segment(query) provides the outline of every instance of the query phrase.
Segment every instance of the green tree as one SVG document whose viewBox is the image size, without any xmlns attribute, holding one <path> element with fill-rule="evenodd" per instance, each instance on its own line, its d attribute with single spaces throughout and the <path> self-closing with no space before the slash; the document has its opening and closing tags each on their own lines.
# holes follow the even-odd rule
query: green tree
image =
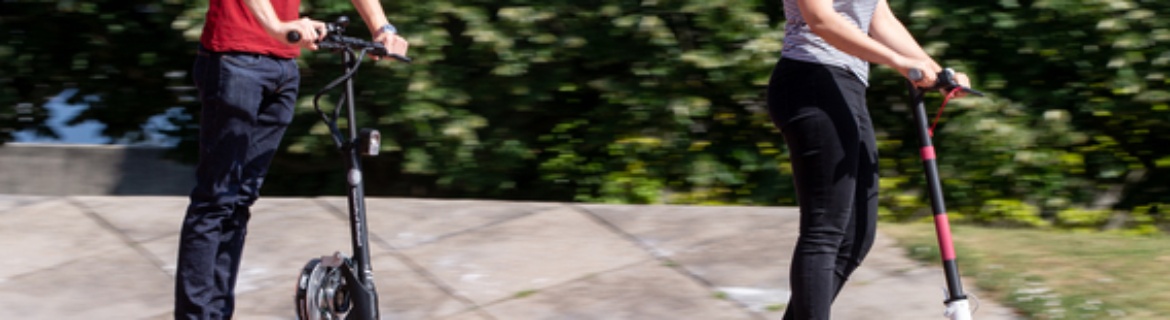
<svg viewBox="0 0 1170 320">
<path fill-rule="evenodd" d="M 66 102 L 87 104 L 89 109 L 70 122 L 74 124 L 89 120 L 97 120 L 106 125 L 102 134 L 116 140 L 137 141 L 144 139 L 142 128 L 147 119 L 174 107 L 190 107 L 194 104 L 186 71 L 190 66 L 194 44 L 183 37 L 182 30 L 171 27 L 177 17 L 197 1 L 52 1 L 20 0 L 0 3 L 0 74 L 0 137 L 0 143 L 11 140 L 14 131 L 33 128 L 41 135 L 55 137 L 56 133 L 42 123 L 48 115 L 43 106 L 48 99 L 68 89 L 78 90 Z"/>
<path fill-rule="evenodd" d="M 982 172 L 999 176 L 996 186 L 947 186 L 957 190 L 949 200 L 977 207 L 979 202 L 989 198 L 974 195 L 992 193 L 996 198 L 1022 200 L 1041 209 L 1046 218 L 1061 219 L 1055 213 L 1070 209 L 1123 210 L 1170 201 L 1164 182 L 1170 165 L 1170 133 L 1163 129 L 1170 125 L 1167 67 L 1170 62 L 1170 21 L 1162 17 L 1170 7 L 1165 1 L 1096 0 L 1000 1 L 893 1 L 912 31 L 937 55 L 950 65 L 972 72 L 977 84 L 1002 100 L 1010 100 L 1014 111 L 974 121 L 954 122 L 946 131 L 972 138 L 969 134 L 985 132 L 978 127 L 989 123 L 1012 129 L 1012 134 L 973 145 L 958 142 L 960 159 L 951 158 L 947 168 L 956 172 Z M 969 157 L 969 153 L 984 154 L 999 149 L 998 156 Z M 976 176 L 963 175 L 969 184 Z"/>
<path fill-rule="evenodd" d="M 386 195 L 644 203 L 795 204 L 786 151 L 763 106 L 763 91 L 781 47 L 784 19 L 778 0 L 662 0 L 526 1 L 441 0 L 385 3 L 390 18 L 412 43 L 413 65 L 368 61 L 356 79 L 360 126 L 381 129 L 385 138 L 384 155 L 367 161 L 369 194 Z M 1153 0 L 891 0 L 892 7 L 920 41 L 943 64 L 968 72 L 990 98 L 958 100 L 949 107 L 936 136 L 947 201 L 956 217 L 978 223 L 1088 228 L 1166 225 L 1160 204 L 1170 201 L 1165 183 L 1170 165 L 1170 91 L 1166 74 L 1170 58 L 1170 3 Z M 175 153 L 193 161 L 197 107 L 187 75 L 206 9 L 203 1 L 19 1 L 0 3 L 0 142 L 17 130 L 34 128 L 45 134 L 43 102 L 67 89 L 77 89 L 72 102 L 91 105 L 75 122 L 98 120 L 108 125 L 105 134 L 120 141 L 140 139 L 144 120 L 169 109 L 182 141 Z M 307 52 L 299 61 L 303 76 L 302 99 L 265 189 L 267 194 L 310 195 L 341 192 L 344 178 L 331 140 L 308 100 L 315 91 L 340 74 L 340 56 L 327 52 Z M 888 68 L 875 66 L 868 98 L 880 141 L 884 216 L 897 220 L 925 217 L 923 177 L 902 78 Z M 350 36 L 369 37 L 348 1 L 303 0 L 301 14 L 326 21 L 345 14 L 354 20 Z M 322 100 L 331 109 L 337 91 Z"/>
<path fill-rule="evenodd" d="M 781 34 L 756 1 L 673 1 L 651 2 L 617 1 L 440 1 L 390 4 L 386 11 L 414 45 L 411 54 L 420 62 L 409 66 L 384 62 L 363 71 L 358 80 L 364 123 L 386 133 L 389 156 L 372 160 L 370 167 L 380 179 L 370 184 L 374 193 L 456 197 L 635 202 L 792 203 L 791 183 L 780 172 L 783 154 L 778 135 L 763 112 L 761 94 L 780 45 Z M 286 176 L 304 180 L 302 174 L 336 177 L 335 170 L 323 170 L 299 165 L 306 162 L 328 161 L 334 155 L 320 152 L 328 143 L 315 117 L 300 116 L 290 133 L 284 170 L 303 170 Z M 306 55 L 305 89 L 314 88 L 334 74 L 338 58 L 326 53 Z M 325 20 L 352 11 L 345 7 L 309 1 L 308 15 Z M 299 189 L 285 191 L 317 193 L 333 184 L 307 186 L 286 180 L 281 185 L 297 185 Z M 363 36 L 364 28 L 354 28 L 354 35 Z"/>
</svg>

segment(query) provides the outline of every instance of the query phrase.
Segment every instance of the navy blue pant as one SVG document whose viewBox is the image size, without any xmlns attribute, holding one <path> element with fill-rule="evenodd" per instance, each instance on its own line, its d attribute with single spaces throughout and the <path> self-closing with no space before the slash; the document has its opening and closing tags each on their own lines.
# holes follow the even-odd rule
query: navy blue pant
<svg viewBox="0 0 1170 320">
<path fill-rule="evenodd" d="M 876 229 L 878 185 L 878 157 L 874 131 L 865 103 L 865 84 L 852 73 L 844 69 L 789 59 L 781 59 L 774 70 L 769 84 L 767 102 L 774 124 L 781 129 L 790 153 L 800 212 L 800 232 L 793 256 L 790 275 L 792 293 L 784 319 L 830 319 L 831 304 L 852 272 L 858 267 L 872 246 Z"/>
<path fill-rule="evenodd" d="M 244 53 L 212 53 L 201 48 L 194 64 L 193 76 L 202 104 L 199 134 L 199 160 L 196 171 L 197 183 L 190 195 L 190 201 L 181 231 L 176 276 L 174 315 L 176 319 L 231 319 L 234 308 L 234 290 L 250 214 L 249 207 L 256 201 L 267 170 L 286 128 L 292 120 L 299 82 L 299 72 L 294 60 Z"/>
</svg>

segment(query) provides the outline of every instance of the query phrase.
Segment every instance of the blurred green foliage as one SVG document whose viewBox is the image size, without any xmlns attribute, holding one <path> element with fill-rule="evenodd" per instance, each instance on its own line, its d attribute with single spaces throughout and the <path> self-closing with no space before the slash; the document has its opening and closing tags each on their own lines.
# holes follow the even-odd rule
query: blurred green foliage
<svg viewBox="0 0 1170 320">
<path fill-rule="evenodd" d="M 795 205 L 785 143 L 765 113 L 763 93 L 783 40 L 783 16 L 779 1 L 745 0 L 525 0 L 384 1 L 388 15 L 412 44 L 413 65 L 369 61 L 356 78 L 360 126 L 382 130 L 385 155 L 366 161 L 368 193 L 377 195 L 635 203 Z M 951 102 L 935 136 L 948 207 L 956 220 L 1001 225 L 1095 229 L 1115 227 L 1154 233 L 1168 221 L 1159 204 L 1170 202 L 1166 182 L 1170 175 L 1170 25 L 1170 2 L 1154 0 L 889 0 L 899 17 L 940 63 L 970 73 L 975 86 L 993 95 Z M 80 89 L 74 99 L 91 105 L 76 121 L 95 119 L 107 124 L 105 135 L 133 141 L 145 118 L 175 106 L 198 115 L 187 74 L 206 5 L 204 1 L 18 1 L 0 3 L 0 141 L 15 131 L 33 127 L 51 135 L 43 125 L 45 99 L 68 87 Z M 267 194 L 298 195 L 336 194 L 342 191 L 341 163 L 308 97 L 340 73 L 340 56 L 326 52 L 308 52 L 301 58 L 303 98 L 265 188 Z M 875 66 L 869 96 L 882 156 L 882 216 L 895 221 L 928 217 L 923 176 L 902 79 L 888 68 Z M 344 14 L 354 20 L 351 36 L 369 37 L 348 1 L 302 0 L 303 15 L 327 21 Z M 192 161 L 195 118 L 174 116 L 182 142 L 175 152 Z M 932 113 L 940 98 L 933 94 L 927 106 Z"/>
<path fill-rule="evenodd" d="M 31 129 L 45 136 L 53 137 L 57 134 L 43 124 L 48 115 L 44 105 L 49 98 L 58 95 L 67 87 L 79 90 L 66 102 L 88 104 L 89 108 L 69 123 L 75 124 L 88 120 L 95 120 L 105 124 L 104 135 L 118 139 L 143 140 L 142 124 L 149 118 L 169 108 L 183 106 L 194 107 L 195 100 L 189 96 L 175 93 L 190 91 L 190 80 L 183 75 L 193 62 L 190 52 L 194 45 L 182 36 L 183 31 L 176 22 L 176 18 L 191 7 L 193 2 L 172 0 L 160 1 L 127 0 L 121 1 L 68 1 L 20 0 L 0 2 L 0 143 L 10 140 L 14 131 Z"/>
</svg>

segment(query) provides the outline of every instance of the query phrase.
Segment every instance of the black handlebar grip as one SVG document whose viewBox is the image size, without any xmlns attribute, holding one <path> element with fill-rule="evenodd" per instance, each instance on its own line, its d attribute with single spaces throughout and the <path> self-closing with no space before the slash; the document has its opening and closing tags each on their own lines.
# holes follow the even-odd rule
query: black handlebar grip
<svg viewBox="0 0 1170 320">
<path fill-rule="evenodd" d="M 412 59 L 408 57 L 398 54 L 390 54 L 386 55 L 396 60 L 407 63 L 411 63 Z"/>
<path fill-rule="evenodd" d="M 909 79 L 916 82 L 922 80 L 924 76 L 924 75 L 921 70 L 920 70 L 916 68 L 911 68 L 908 72 Z"/>
<path fill-rule="evenodd" d="M 947 68 L 939 73 L 935 83 L 932 87 L 926 89 L 940 89 L 949 91 L 958 88 L 968 93 L 978 96 L 984 96 L 984 93 L 981 92 L 968 87 L 961 86 L 955 79 L 955 72 L 951 69 Z M 922 80 L 924 76 L 921 70 L 912 67 L 908 72 L 908 77 L 912 82 L 916 82 Z"/>
<path fill-rule="evenodd" d="M 301 36 L 299 32 L 295 31 L 289 31 L 286 37 L 289 42 L 291 43 L 295 43 L 300 41 L 301 40 Z"/>
</svg>

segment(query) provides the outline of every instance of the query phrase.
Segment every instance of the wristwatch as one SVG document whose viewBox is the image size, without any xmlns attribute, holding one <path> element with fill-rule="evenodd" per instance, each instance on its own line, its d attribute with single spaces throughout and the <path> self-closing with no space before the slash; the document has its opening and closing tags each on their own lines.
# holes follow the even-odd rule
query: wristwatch
<svg viewBox="0 0 1170 320">
<path fill-rule="evenodd" d="M 392 34 L 396 34 L 398 32 L 397 31 L 396 27 L 389 23 L 386 23 L 386 24 L 379 28 L 377 36 L 388 33 Z"/>
</svg>

